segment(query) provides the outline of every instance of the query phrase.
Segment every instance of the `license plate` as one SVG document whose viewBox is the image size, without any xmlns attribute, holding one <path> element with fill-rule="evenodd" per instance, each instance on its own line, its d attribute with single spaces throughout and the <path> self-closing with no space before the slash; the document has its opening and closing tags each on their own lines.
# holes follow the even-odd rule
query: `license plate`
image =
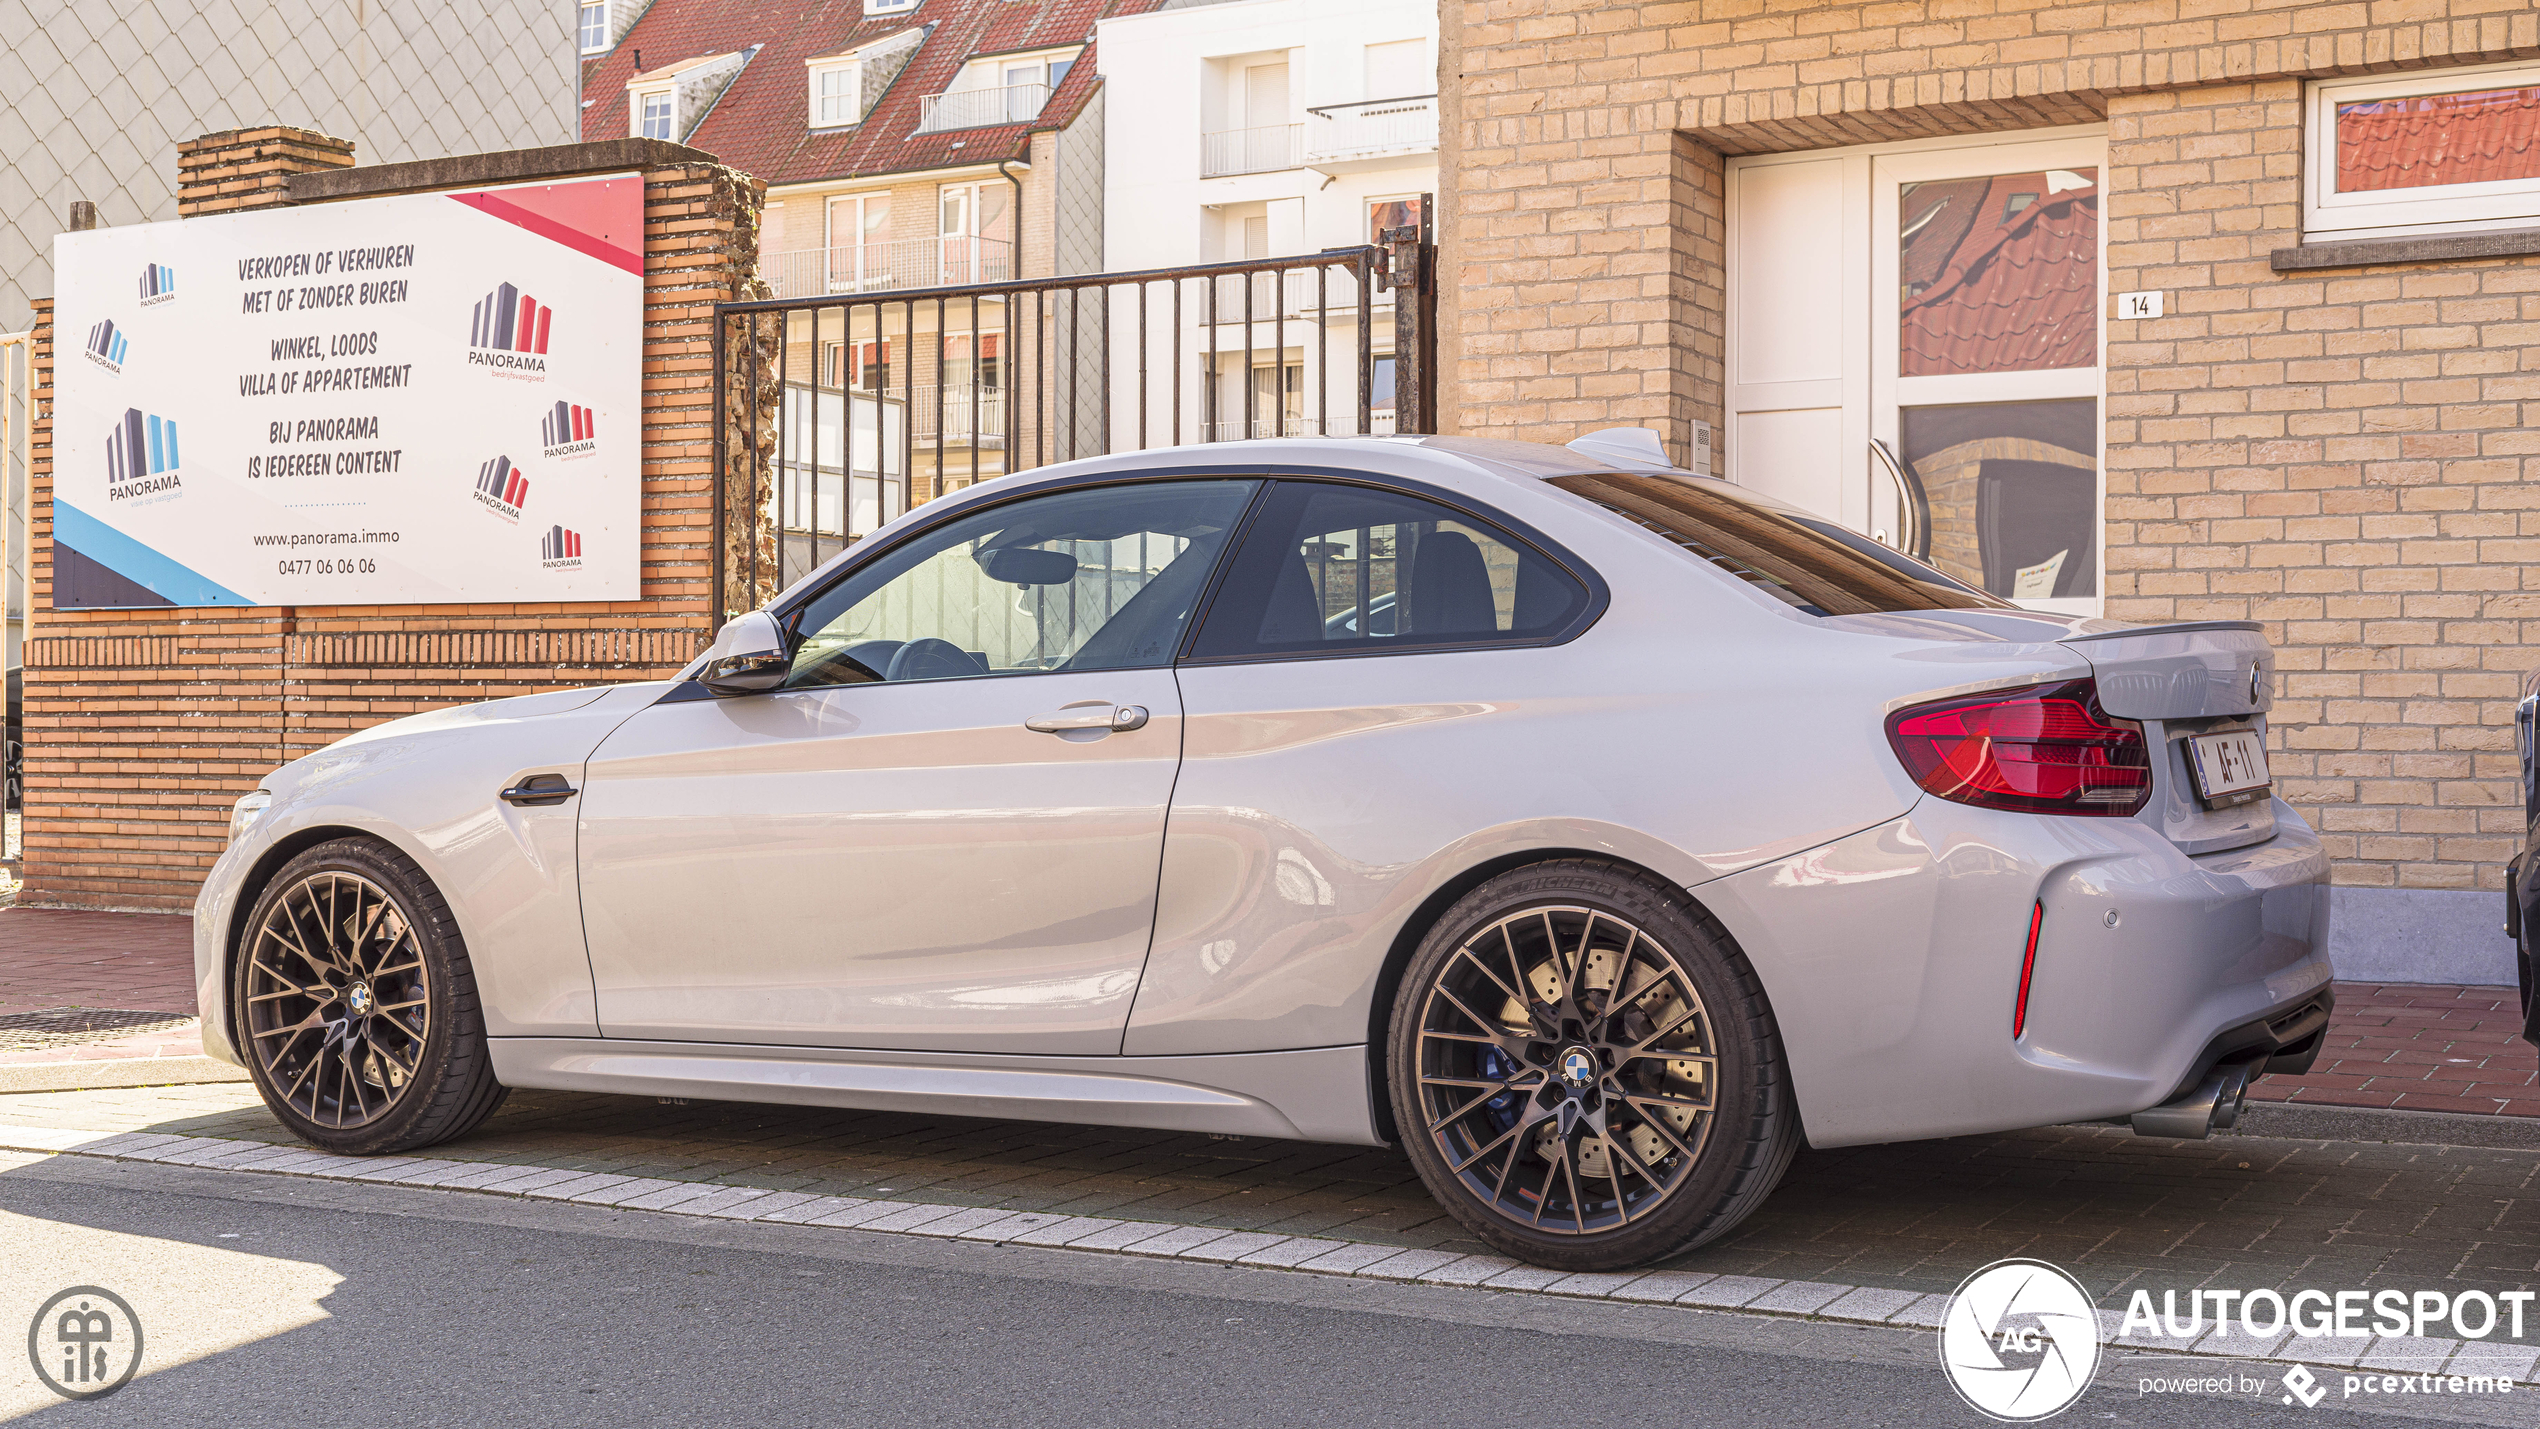
<svg viewBox="0 0 2540 1429">
<path fill-rule="evenodd" d="M 2233 731 L 2191 737 L 2188 742 L 2191 766 L 2199 794 L 2210 807 L 2225 807 L 2253 801 L 2267 794 L 2271 781 L 2261 737 L 2253 731 Z"/>
</svg>

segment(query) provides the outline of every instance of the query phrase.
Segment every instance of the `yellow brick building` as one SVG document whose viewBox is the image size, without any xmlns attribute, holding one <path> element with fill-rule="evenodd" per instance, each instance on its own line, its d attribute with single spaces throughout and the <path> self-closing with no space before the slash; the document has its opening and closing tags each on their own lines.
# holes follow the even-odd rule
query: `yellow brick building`
<svg viewBox="0 0 2540 1429">
<path fill-rule="evenodd" d="M 2540 601 L 2540 25 L 2530 0 L 2140 0 L 2136 3 L 1447 0 L 1442 50 L 1444 426 L 1469 435 L 1560 441 L 1604 425 L 1651 425 L 1683 459 L 1709 440 L 1715 471 L 1880 533 L 2025 604 L 2134 620 L 2259 619 L 2283 653 L 2271 742 L 2279 788 L 2327 835 L 2337 858 L 2340 975 L 2415 981 L 2511 981 L 2498 887 L 2523 826 L 2511 717 Z"/>
</svg>

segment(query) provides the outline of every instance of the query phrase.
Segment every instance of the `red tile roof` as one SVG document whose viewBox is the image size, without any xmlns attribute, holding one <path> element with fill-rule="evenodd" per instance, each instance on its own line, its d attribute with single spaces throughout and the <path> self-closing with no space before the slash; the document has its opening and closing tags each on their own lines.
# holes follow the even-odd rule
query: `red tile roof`
<svg viewBox="0 0 2540 1429">
<path fill-rule="evenodd" d="M 584 63 L 583 94 L 596 102 L 582 112 L 584 139 L 621 138 L 629 132 L 625 87 L 636 73 L 635 56 L 711 54 L 762 45 L 685 142 L 773 185 L 966 165 L 1025 157 L 1030 132 L 1071 122 L 1099 81 L 1090 46 L 1095 20 L 1153 10 L 1161 0 L 923 0 L 916 10 L 883 17 L 865 17 L 861 0 L 656 0 L 611 52 Z M 1081 43 L 1087 46 L 1036 121 L 917 135 L 922 97 L 945 91 L 964 62 L 972 57 Z M 917 54 L 891 83 L 862 126 L 814 132 L 809 126 L 806 61 L 847 51 L 921 25 L 930 29 Z"/>
<path fill-rule="evenodd" d="M 2540 86 L 2394 99 L 2338 105 L 2336 191 L 2343 193 L 2540 177 Z"/>
<path fill-rule="evenodd" d="M 2094 169 L 2015 175 L 1919 186 L 1904 198 L 1904 221 L 1929 220 L 1907 238 L 1899 269 L 1908 291 L 1900 313 L 1900 376 L 2018 371 L 2094 365 L 2097 359 L 2099 190 Z"/>
</svg>

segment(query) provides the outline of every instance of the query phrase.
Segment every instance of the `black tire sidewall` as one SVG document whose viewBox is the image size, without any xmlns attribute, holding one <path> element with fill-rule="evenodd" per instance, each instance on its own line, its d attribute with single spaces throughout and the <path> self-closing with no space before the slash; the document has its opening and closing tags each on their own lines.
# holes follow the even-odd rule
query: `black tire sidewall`
<svg viewBox="0 0 2540 1429">
<path fill-rule="evenodd" d="M 1756 1141 L 1774 1143 L 1794 1135 L 1777 1034 L 1752 971 L 1723 931 L 1656 880 L 1637 871 L 1582 860 L 1531 866 L 1497 876 L 1466 895 L 1433 925 L 1405 966 L 1390 1021 L 1387 1050 L 1389 1095 L 1404 1149 L 1437 1200 L 1466 1228 L 1500 1252 L 1548 1268 L 1602 1272 L 1642 1266 L 1727 1229 L 1719 1219 L 1740 1201 L 1760 1163 L 1778 1168 L 1782 1158 L 1757 1155 Z M 1719 1055 L 1717 1108 L 1694 1169 L 1665 1205 L 1627 1227 L 1583 1235 L 1550 1234 L 1524 1226 L 1487 1208 L 1461 1183 L 1427 1131 L 1417 1084 L 1419 1022 L 1429 989 L 1456 951 L 1477 932 L 1532 907 L 1583 906 L 1607 913 L 1654 935 L 1685 969 L 1708 1013 Z"/>
<path fill-rule="evenodd" d="M 402 1150 L 439 1139 L 424 1129 L 452 1079 L 472 1071 L 463 1061 L 484 1059 L 483 1031 L 473 998 L 456 997 L 461 981 L 470 979 L 463 948 L 445 902 L 404 856 L 366 839 L 344 839 L 318 845 L 294 857 L 266 885 L 243 928 L 230 976 L 235 1043 L 265 1104 L 292 1134 L 325 1150 L 347 1155 L 373 1155 Z M 406 918 L 426 967 L 430 1021 L 415 1075 L 386 1114 L 359 1127 L 335 1128 L 313 1121 L 287 1103 L 252 1043 L 247 1016 L 250 959 L 271 909 L 310 876 L 333 872 L 360 877 L 383 889 Z"/>
</svg>

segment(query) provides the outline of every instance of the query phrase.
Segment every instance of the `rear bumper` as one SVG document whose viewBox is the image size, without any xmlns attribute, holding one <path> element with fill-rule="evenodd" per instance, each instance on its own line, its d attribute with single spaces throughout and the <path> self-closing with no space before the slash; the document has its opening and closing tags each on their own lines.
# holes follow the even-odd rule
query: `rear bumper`
<svg viewBox="0 0 2540 1429">
<path fill-rule="evenodd" d="M 2329 988 L 2327 854 L 2293 809 L 2277 801 L 2275 836 L 2261 844 L 2193 858 L 2137 820 L 2024 817 L 1927 799 L 1901 820 L 1698 889 L 1746 950 L 1772 998 L 1811 1142 L 1823 1146 L 1925 1138 L 2126 1116 L 2169 1100 L 2225 1059 L 2263 1055 L 2286 1070 L 2316 1046 Z M 2011 1036 L 2031 909 L 2044 907 L 2022 1036 Z"/>
</svg>

